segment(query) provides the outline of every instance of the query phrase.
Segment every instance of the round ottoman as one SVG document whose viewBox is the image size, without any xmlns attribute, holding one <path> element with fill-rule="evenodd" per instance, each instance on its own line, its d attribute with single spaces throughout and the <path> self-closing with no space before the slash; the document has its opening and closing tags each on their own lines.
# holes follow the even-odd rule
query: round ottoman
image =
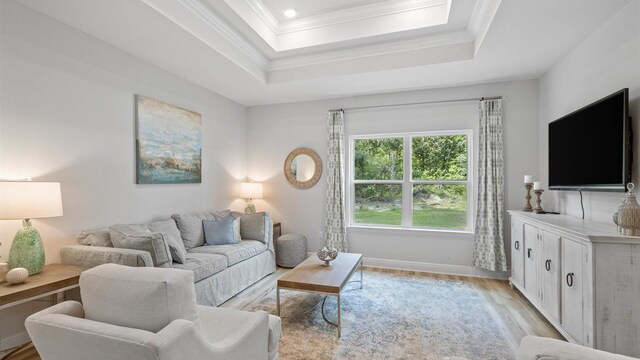
<svg viewBox="0 0 640 360">
<path fill-rule="evenodd" d="M 276 262 L 278 266 L 286 268 L 293 268 L 299 264 L 307 258 L 307 246 L 306 237 L 298 234 L 286 234 L 277 238 L 276 243 Z"/>
</svg>

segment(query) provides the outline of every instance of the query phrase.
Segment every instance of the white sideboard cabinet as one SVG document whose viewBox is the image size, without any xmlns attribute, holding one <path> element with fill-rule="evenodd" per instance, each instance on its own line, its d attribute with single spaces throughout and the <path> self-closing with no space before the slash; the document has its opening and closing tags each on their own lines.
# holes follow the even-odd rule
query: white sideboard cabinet
<svg viewBox="0 0 640 360">
<path fill-rule="evenodd" d="M 511 285 L 519 290 L 569 341 L 593 348 L 640 358 L 640 237 L 618 235 L 614 224 L 594 222 L 564 215 L 537 214 L 519 211 L 509 211 L 511 218 Z"/>
</svg>

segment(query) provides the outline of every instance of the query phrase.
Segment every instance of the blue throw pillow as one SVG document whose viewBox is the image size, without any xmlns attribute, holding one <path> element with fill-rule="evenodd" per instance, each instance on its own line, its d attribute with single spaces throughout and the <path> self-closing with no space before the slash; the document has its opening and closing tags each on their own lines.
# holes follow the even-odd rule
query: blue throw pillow
<svg viewBox="0 0 640 360">
<path fill-rule="evenodd" d="M 203 224 L 205 239 L 207 245 L 215 245 L 236 244 L 237 242 L 234 238 L 234 231 L 233 226 L 234 216 L 229 216 L 219 220 L 203 220 Z"/>
</svg>

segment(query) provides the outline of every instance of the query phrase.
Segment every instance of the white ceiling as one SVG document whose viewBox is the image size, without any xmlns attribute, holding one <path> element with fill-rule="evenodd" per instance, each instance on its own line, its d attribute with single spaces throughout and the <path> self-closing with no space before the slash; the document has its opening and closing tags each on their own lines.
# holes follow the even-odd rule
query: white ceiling
<svg viewBox="0 0 640 360">
<path fill-rule="evenodd" d="M 247 106 L 262 104 L 318 99 L 505 80 L 537 78 L 626 4 L 630 0 L 538 0 L 534 1 L 494 0 L 134 0 L 123 1 L 103 0 L 82 1 L 72 0 L 18 0 L 26 5 L 175 74 Z M 281 17 L 283 8 L 295 8 L 300 15 L 292 20 Z"/>
<path fill-rule="evenodd" d="M 268 9 L 280 22 L 291 20 L 284 15 L 284 11 L 288 9 L 294 9 L 297 13 L 296 18 L 301 18 L 309 16 L 315 16 L 323 13 L 339 11 L 349 8 L 357 7 L 370 4 L 384 2 L 389 2 L 395 0 L 262 0 L 263 3 Z"/>
</svg>

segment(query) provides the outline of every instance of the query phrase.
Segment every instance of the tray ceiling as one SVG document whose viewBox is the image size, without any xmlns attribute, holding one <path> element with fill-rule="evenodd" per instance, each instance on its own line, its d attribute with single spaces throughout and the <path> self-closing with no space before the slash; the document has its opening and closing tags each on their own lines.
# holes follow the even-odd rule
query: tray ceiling
<svg viewBox="0 0 640 360">
<path fill-rule="evenodd" d="M 607 19 L 627 4 L 630 0 L 562 0 L 513 1 L 491 0 L 171 0 L 88 1 L 66 0 L 15 0 L 20 3 L 175 74 L 246 105 L 304 100 L 513 79 L 536 78 Z M 296 18 L 286 18 L 284 11 L 290 8 L 297 10 Z"/>
</svg>

